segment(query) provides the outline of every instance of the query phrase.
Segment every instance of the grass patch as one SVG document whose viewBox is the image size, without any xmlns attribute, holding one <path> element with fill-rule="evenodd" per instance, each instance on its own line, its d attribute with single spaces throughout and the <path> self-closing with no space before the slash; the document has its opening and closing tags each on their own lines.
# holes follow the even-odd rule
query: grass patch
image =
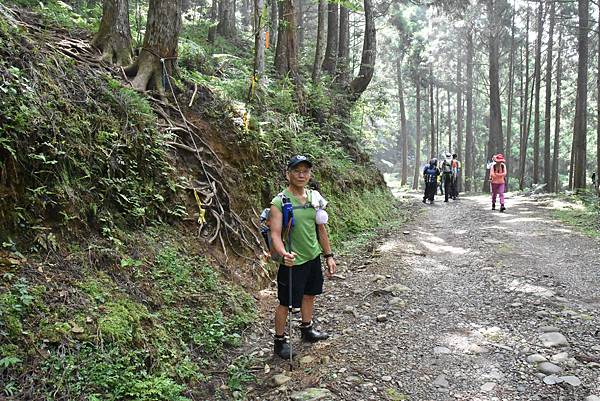
<svg viewBox="0 0 600 401">
<path fill-rule="evenodd" d="M 553 210 L 553 215 L 563 222 L 573 227 L 582 233 L 590 237 L 596 238 L 600 238 L 600 200 L 592 191 L 587 191 L 582 193 L 561 198 L 570 204 L 557 210 Z"/>
</svg>

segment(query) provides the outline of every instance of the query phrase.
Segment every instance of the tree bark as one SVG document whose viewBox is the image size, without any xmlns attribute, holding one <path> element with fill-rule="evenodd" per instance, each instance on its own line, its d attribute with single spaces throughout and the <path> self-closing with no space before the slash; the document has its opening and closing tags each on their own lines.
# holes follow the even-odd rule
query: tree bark
<svg viewBox="0 0 600 401">
<path fill-rule="evenodd" d="M 544 147 L 544 181 L 548 191 L 552 191 L 551 182 L 551 166 L 550 162 L 551 146 L 551 128 L 550 124 L 551 116 L 551 99 L 552 77 L 553 41 L 555 18 L 555 1 L 552 1 L 550 7 L 549 24 L 548 43 L 546 65 L 546 81 L 545 104 Z"/>
<path fill-rule="evenodd" d="M 287 47 L 287 29 L 284 28 L 284 20 L 283 3 L 278 1 L 278 13 L 280 24 L 279 22 L 278 27 L 277 43 L 274 61 L 275 67 L 276 72 L 279 77 L 284 77 L 288 70 Z"/>
<path fill-rule="evenodd" d="M 512 163 L 511 161 L 512 151 L 512 122 L 513 114 L 514 92 L 514 64 L 515 42 L 515 1 L 513 0 L 513 5 L 511 21 L 511 41 L 509 61 L 509 77 L 508 96 L 507 117 L 506 140 L 506 153 L 505 157 L 507 161 L 507 171 L 506 178 L 507 188 L 510 181 Z"/>
<path fill-rule="evenodd" d="M 235 0 L 219 0 L 218 5 L 218 22 L 216 30 L 218 35 L 227 38 L 232 38 L 236 36 L 235 15 Z"/>
<path fill-rule="evenodd" d="M 556 80 L 556 98 L 554 142 L 552 172 L 552 181 L 551 185 L 552 191 L 558 192 L 561 186 L 560 182 L 558 165 L 559 161 L 560 139 L 560 129 L 561 107 L 561 90 L 562 68 L 562 59 L 560 55 L 562 51 L 562 31 L 559 31 L 558 50 Z"/>
<path fill-rule="evenodd" d="M 401 52 L 396 62 L 397 75 L 398 95 L 400 118 L 400 128 L 398 144 L 400 149 L 401 169 L 401 185 L 406 185 L 407 179 L 407 142 L 408 144 L 407 135 L 407 126 L 405 106 L 403 83 L 402 71 L 403 53 Z"/>
<path fill-rule="evenodd" d="M 208 30 L 208 42 L 210 43 L 214 43 L 216 39 L 217 34 L 218 14 L 218 0 L 212 0 L 212 4 L 210 12 L 210 18 L 211 24 Z"/>
<path fill-rule="evenodd" d="M 415 84 L 416 94 L 416 130 L 415 153 L 415 167 L 414 171 L 413 184 L 412 188 L 415 190 L 418 189 L 419 182 L 421 175 L 420 163 L 421 143 L 421 112 L 420 77 L 418 71 L 417 73 Z"/>
<path fill-rule="evenodd" d="M 465 157 L 464 161 L 465 191 L 470 192 L 472 189 L 473 165 L 474 164 L 473 151 L 473 145 L 474 141 L 473 134 L 473 74 L 474 55 L 473 34 L 472 28 L 469 28 L 467 36 L 467 65 L 466 88 L 466 108 Z"/>
<path fill-rule="evenodd" d="M 163 77 L 173 75 L 176 65 L 178 40 L 181 26 L 181 0 L 150 0 L 146 29 L 142 50 L 139 56 L 133 64 L 126 68 L 126 74 L 136 77 L 132 80 L 132 86 L 138 90 L 155 89 L 159 91 L 161 97 L 165 96 Z"/>
<path fill-rule="evenodd" d="M 255 28 L 254 35 L 254 42 L 255 46 L 254 51 L 254 72 L 253 81 L 251 85 L 249 98 L 252 98 L 256 90 L 260 90 L 263 86 L 264 82 L 265 56 L 266 28 L 268 21 L 265 20 L 266 13 L 265 0 L 254 0 L 253 3 L 254 10 L 253 14 L 254 18 L 253 24 Z"/>
<path fill-rule="evenodd" d="M 367 88 L 373 76 L 374 72 L 376 57 L 376 30 L 373 9 L 372 0 L 364 0 L 365 20 L 365 29 L 360 68 L 357 76 L 350 82 L 349 86 L 350 100 L 355 101 L 359 99 L 361 95 Z"/>
<path fill-rule="evenodd" d="M 271 28 L 269 33 L 270 41 L 270 47 L 275 48 L 277 47 L 278 41 L 279 13 L 278 0 L 270 0 L 270 24 Z"/>
<path fill-rule="evenodd" d="M 434 102 L 433 91 L 434 87 L 433 72 L 433 68 L 430 64 L 429 94 L 430 122 L 430 158 L 434 158 L 437 153 L 436 140 L 435 124 L 434 107 Z"/>
<path fill-rule="evenodd" d="M 296 29 L 297 35 L 297 44 L 298 52 L 300 53 L 304 47 L 305 35 L 304 12 L 304 0 L 296 0 L 297 16 L 296 14 L 297 31 Z"/>
<path fill-rule="evenodd" d="M 572 150 L 573 158 L 573 189 L 585 189 L 586 185 L 586 154 L 587 146 L 586 142 L 587 114 L 587 105 L 588 41 L 589 19 L 589 0 L 578 0 L 578 15 L 579 19 L 578 36 L 578 67 L 577 86 L 576 107 L 574 123 L 574 145 Z"/>
<path fill-rule="evenodd" d="M 519 174 L 519 186 L 520 190 L 524 190 L 526 165 L 527 148 L 529 133 L 530 123 L 528 107 L 529 103 L 529 84 L 530 80 L 529 75 L 529 44 L 528 35 L 526 35 L 525 50 L 525 93 L 523 118 L 522 135 L 520 141 L 520 161 L 519 165 L 520 169 Z M 529 8 L 527 8 L 526 25 L 526 32 L 529 32 L 530 20 L 530 15 Z"/>
<path fill-rule="evenodd" d="M 104 0 L 103 5 L 103 14 L 99 29 L 91 44 L 102 52 L 102 60 L 111 63 L 123 66 L 131 64 L 132 58 L 131 31 L 129 21 L 129 9 L 128 0 Z"/>
<path fill-rule="evenodd" d="M 535 60 L 534 70 L 535 88 L 534 134 L 533 142 L 533 184 L 539 184 L 539 171 L 540 133 L 540 100 L 541 78 L 541 52 L 543 29 L 543 3 L 541 0 L 538 7 L 537 22 L 537 34 Z"/>
<path fill-rule="evenodd" d="M 325 58 L 322 67 L 323 70 L 328 72 L 332 76 L 335 74 L 336 68 L 338 48 L 339 32 L 338 33 L 339 23 L 339 6 L 337 2 L 332 2 L 328 4 L 327 35 L 327 41 L 325 53 Z"/>
<path fill-rule="evenodd" d="M 315 51 L 315 57 L 313 65 L 312 78 L 313 83 L 318 83 L 320 79 L 322 65 L 325 57 L 326 31 L 327 7 L 327 0 L 319 0 L 318 11 L 317 37 Z"/>
<path fill-rule="evenodd" d="M 500 25 L 498 12 L 496 8 L 496 0 L 489 0 L 488 5 L 488 16 L 490 24 L 489 49 L 489 72 L 490 94 L 490 122 L 488 143 L 486 157 L 487 158 L 496 153 L 503 152 L 502 126 L 501 117 L 500 92 L 499 83 L 499 46 L 501 25 Z M 483 185 L 483 192 L 489 192 L 489 185 L 488 181 L 489 175 L 489 170 L 486 170 L 486 176 Z"/>
<path fill-rule="evenodd" d="M 596 145 L 597 149 L 596 157 L 597 161 L 596 172 L 596 193 L 600 196 L 599 184 L 600 180 L 600 40 L 598 40 L 597 68 L 597 74 L 596 78 L 597 88 L 597 118 L 596 122 L 597 126 L 597 132 Z M 600 6 L 598 9 L 598 31 L 600 34 Z M 560 49 L 559 52 L 560 55 Z"/>
<path fill-rule="evenodd" d="M 303 84 L 300 76 L 298 62 L 297 32 L 296 19 L 296 13 L 294 0 L 283 0 L 283 15 L 285 19 L 286 37 L 287 41 L 286 48 L 287 61 L 288 69 L 288 73 L 294 84 L 295 90 L 296 100 L 298 108 L 301 112 L 305 111 Z"/>
<path fill-rule="evenodd" d="M 343 86 L 348 85 L 350 73 L 349 68 L 349 9 L 343 6 L 340 6 L 339 13 L 339 29 L 338 52 L 338 56 L 336 70 L 337 70 L 336 77 L 336 81 Z"/>
<path fill-rule="evenodd" d="M 463 146 L 463 135 L 462 131 L 463 127 L 463 99 L 462 95 L 463 90 L 462 73 L 462 53 L 459 53 L 457 60 L 457 129 L 457 145 L 455 151 L 458 157 L 458 160 L 462 160 L 463 154 L 462 150 Z M 459 174 L 457 183 L 459 192 L 462 192 L 463 171 L 461 171 L 461 174 Z"/>
<path fill-rule="evenodd" d="M 449 89 L 447 89 L 447 108 L 448 130 L 448 152 L 453 153 L 452 144 L 452 128 L 451 107 L 451 94 Z"/>
</svg>

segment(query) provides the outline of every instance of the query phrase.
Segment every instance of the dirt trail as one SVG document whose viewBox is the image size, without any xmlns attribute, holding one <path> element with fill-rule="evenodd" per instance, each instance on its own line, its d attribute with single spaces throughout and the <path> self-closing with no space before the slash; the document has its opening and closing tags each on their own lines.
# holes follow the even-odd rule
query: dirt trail
<svg viewBox="0 0 600 401">
<path fill-rule="evenodd" d="M 575 232 L 551 218 L 548 202 L 529 198 L 507 197 L 507 213 L 491 212 L 488 197 L 465 197 L 446 203 L 439 197 L 434 205 L 424 205 L 415 197 L 411 205 L 417 215 L 413 223 L 391 230 L 363 254 L 346 258 L 337 278 L 326 283 L 326 293 L 318 299 L 317 322 L 333 336 L 323 344 L 302 345 L 296 331 L 294 344 L 301 352 L 291 373 L 287 364 L 272 357 L 270 334 L 272 319 L 267 307 L 262 331 L 253 336 L 254 354 L 268 365 L 259 375 L 260 383 L 247 397 L 253 400 L 357 400 L 600 400 L 600 370 L 600 243 Z M 272 383 L 276 379 L 286 383 L 278 385 Z M 310 396 L 308 388 L 318 388 Z"/>
</svg>

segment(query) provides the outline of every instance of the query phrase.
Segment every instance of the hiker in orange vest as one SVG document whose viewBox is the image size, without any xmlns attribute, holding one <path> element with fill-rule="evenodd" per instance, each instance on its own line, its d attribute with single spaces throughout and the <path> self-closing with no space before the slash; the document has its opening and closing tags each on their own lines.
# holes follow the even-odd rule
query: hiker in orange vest
<svg viewBox="0 0 600 401">
<path fill-rule="evenodd" d="M 507 171 L 503 154 L 500 153 L 493 156 L 492 159 L 493 163 L 490 169 L 490 178 L 492 193 L 492 210 L 495 210 L 496 200 L 497 196 L 499 196 L 500 202 L 500 212 L 504 212 L 506 210 L 505 205 L 504 191 L 505 189 L 505 179 Z"/>
</svg>

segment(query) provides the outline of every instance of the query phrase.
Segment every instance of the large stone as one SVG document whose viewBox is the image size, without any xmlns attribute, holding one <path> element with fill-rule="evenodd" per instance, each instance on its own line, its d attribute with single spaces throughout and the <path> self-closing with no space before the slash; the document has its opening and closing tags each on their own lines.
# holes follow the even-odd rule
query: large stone
<svg viewBox="0 0 600 401">
<path fill-rule="evenodd" d="M 558 384 L 562 382 L 562 379 L 559 377 L 555 375 L 548 375 L 543 378 L 543 381 L 545 384 L 552 385 Z"/>
<path fill-rule="evenodd" d="M 302 366 L 306 366 L 312 364 L 314 361 L 314 357 L 310 356 L 311 355 L 307 355 L 300 358 L 299 363 Z"/>
<path fill-rule="evenodd" d="M 435 346 L 433 350 L 434 354 L 450 354 L 451 352 L 451 350 L 445 347 L 441 346 L 437 346 L 436 348 Z"/>
<path fill-rule="evenodd" d="M 380 290 L 379 292 L 389 294 L 397 295 L 410 291 L 410 288 L 400 284 L 392 284 Z"/>
<path fill-rule="evenodd" d="M 496 386 L 496 383 L 492 382 L 487 382 L 481 386 L 481 391 L 484 392 L 490 392 L 494 390 Z"/>
<path fill-rule="evenodd" d="M 572 386 L 576 387 L 581 385 L 581 381 L 578 377 L 570 375 L 566 376 L 561 376 L 560 379 L 562 379 L 564 383 L 566 383 Z"/>
<path fill-rule="evenodd" d="M 538 366 L 538 370 L 543 373 L 549 375 L 560 373 L 563 369 L 561 367 L 549 362 L 541 362 Z"/>
<path fill-rule="evenodd" d="M 291 379 L 290 377 L 285 375 L 286 374 L 278 374 L 274 376 L 273 375 L 272 381 L 275 386 L 278 387 L 285 384 L 286 383 Z"/>
<path fill-rule="evenodd" d="M 527 361 L 530 363 L 538 363 L 547 361 L 547 358 L 544 356 L 540 354 L 532 354 L 527 357 Z"/>
<path fill-rule="evenodd" d="M 565 336 L 560 333 L 556 332 L 548 332 L 540 335 L 540 339 L 544 347 L 555 347 L 564 345 L 568 345 L 568 342 Z"/>
<path fill-rule="evenodd" d="M 333 395 L 330 390 L 323 388 L 309 388 L 304 390 L 293 393 L 290 398 L 294 401 L 308 401 L 329 400 L 333 400 Z"/>
<path fill-rule="evenodd" d="M 600 401 L 600 396 L 592 395 L 587 396 L 584 400 L 585 401 Z"/>
<path fill-rule="evenodd" d="M 449 387 L 449 383 L 447 379 L 446 379 L 444 375 L 439 375 L 435 380 L 433 383 L 434 387 L 438 388 L 439 389 L 448 389 Z"/>
</svg>

